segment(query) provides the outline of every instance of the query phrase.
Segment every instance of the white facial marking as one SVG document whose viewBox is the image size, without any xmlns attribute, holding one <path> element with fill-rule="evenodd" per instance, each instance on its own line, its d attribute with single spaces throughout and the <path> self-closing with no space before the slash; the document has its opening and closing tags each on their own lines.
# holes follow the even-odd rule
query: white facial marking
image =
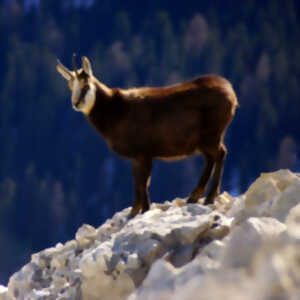
<svg viewBox="0 0 300 300">
<path fill-rule="evenodd" d="M 72 101 L 73 109 L 77 111 L 80 111 L 86 115 L 88 115 L 94 106 L 96 99 L 96 88 L 94 84 L 92 83 L 89 84 L 89 88 L 83 99 L 80 100 L 80 103 L 78 103 L 81 92 L 80 84 L 79 83 L 77 79 L 75 80 L 73 84 L 73 88 Z"/>
<path fill-rule="evenodd" d="M 81 90 L 80 84 L 79 80 L 75 77 L 73 84 L 72 95 L 72 104 L 74 108 L 79 99 Z"/>
<path fill-rule="evenodd" d="M 83 102 L 79 109 L 81 111 L 86 115 L 88 115 L 93 107 L 95 103 L 96 99 L 96 89 L 94 84 L 92 83 L 90 83 L 89 86 L 89 88 L 86 94 Z"/>
</svg>

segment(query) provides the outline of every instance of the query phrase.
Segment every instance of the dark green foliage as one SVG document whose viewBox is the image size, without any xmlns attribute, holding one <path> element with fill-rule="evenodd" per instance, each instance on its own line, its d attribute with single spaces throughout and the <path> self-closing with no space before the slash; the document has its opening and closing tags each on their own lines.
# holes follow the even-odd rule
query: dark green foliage
<svg viewBox="0 0 300 300">
<path fill-rule="evenodd" d="M 244 191 L 251 181 L 261 173 L 283 167 L 299 170 L 298 149 L 300 138 L 299 114 L 300 76 L 300 47 L 299 4 L 296 0 L 240 1 L 123 1 L 119 0 L 111 1 L 54 1 L 50 0 L 32 1 L 5 0 L 0 5 L 0 147 L 0 283 L 4 283 L 10 273 L 27 260 L 30 253 L 71 238 L 83 222 L 98 225 L 117 211 L 132 204 L 132 182 L 129 164 L 111 152 L 82 116 L 72 110 L 70 103 L 70 93 L 65 82 L 55 70 L 57 56 L 70 68 L 72 52 L 87 56 L 91 59 L 97 77 L 111 87 L 119 86 L 124 88 L 145 85 L 162 85 L 188 79 L 204 73 L 217 73 L 229 79 L 237 91 L 240 107 L 226 137 L 229 152 L 225 169 L 223 189 Z M 171 164 L 159 163 L 154 166 L 150 197 L 155 202 L 187 196 L 195 184 L 202 167 L 202 160 L 193 158 L 186 161 Z M 38 6 L 29 4 L 41 2 Z"/>
</svg>

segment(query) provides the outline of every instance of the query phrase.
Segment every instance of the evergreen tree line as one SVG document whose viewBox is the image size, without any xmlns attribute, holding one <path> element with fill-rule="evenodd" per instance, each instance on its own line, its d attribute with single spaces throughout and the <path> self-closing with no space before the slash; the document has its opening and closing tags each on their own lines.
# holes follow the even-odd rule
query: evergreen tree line
<svg viewBox="0 0 300 300">
<path fill-rule="evenodd" d="M 172 1 L 172 5 L 166 1 L 86 1 L 36 1 L 6 0 L 0 6 L 0 136 L 0 282 L 7 280 L 9 274 L 28 259 L 30 253 L 71 238 L 83 222 L 97 226 L 117 211 L 131 205 L 133 196 L 131 172 L 129 164 L 111 152 L 95 131 L 91 128 L 82 115 L 74 112 L 70 104 L 70 93 L 66 83 L 56 71 L 56 58 L 71 68 L 72 53 L 88 56 L 92 62 L 95 76 L 109 86 L 122 88 L 171 84 L 205 73 L 216 73 L 230 79 L 238 95 L 240 105 L 235 118 L 227 133 L 226 142 L 229 152 L 225 167 L 223 188 L 234 193 L 243 192 L 258 174 L 284 167 L 299 171 L 298 148 L 300 137 L 299 117 L 300 73 L 299 5 L 296 0 L 238 1 Z M 158 162 L 154 166 L 151 190 L 151 199 L 156 202 L 170 200 L 177 196 L 186 197 L 197 181 L 203 167 L 201 158 L 194 157 L 183 161 L 170 164 Z"/>
</svg>

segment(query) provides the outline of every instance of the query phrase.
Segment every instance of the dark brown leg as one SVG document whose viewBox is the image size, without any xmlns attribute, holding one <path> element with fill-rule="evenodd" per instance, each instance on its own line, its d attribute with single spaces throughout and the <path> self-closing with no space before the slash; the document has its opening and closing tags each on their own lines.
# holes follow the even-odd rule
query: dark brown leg
<svg viewBox="0 0 300 300">
<path fill-rule="evenodd" d="M 135 183 L 135 197 L 134 204 L 131 210 L 129 217 L 131 218 L 138 214 L 140 211 L 145 212 L 150 209 L 150 201 L 148 193 L 148 189 L 150 182 L 150 178 L 152 167 L 152 159 L 146 158 L 141 158 L 133 161 L 133 175 Z"/>
<path fill-rule="evenodd" d="M 214 163 L 214 161 L 211 155 L 207 154 L 204 154 L 205 161 L 205 165 L 202 174 L 196 187 L 188 198 L 187 203 L 196 203 L 201 196 L 205 193 L 206 187 L 211 175 L 213 169 Z"/>
<path fill-rule="evenodd" d="M 222 174 L 223 174 L 224 162 L 227 152 L 225 145 L 221 144 L 221 145 L 218 150 L 216 156 L 216 160 L 214 173 L 212 181 L 212 184 L 209 191 L 204 204 L 206 205 L 211 204 L 213 204 L 214 200 L 215 197 L 220 193 L 220 189 Z"/>
</svg>

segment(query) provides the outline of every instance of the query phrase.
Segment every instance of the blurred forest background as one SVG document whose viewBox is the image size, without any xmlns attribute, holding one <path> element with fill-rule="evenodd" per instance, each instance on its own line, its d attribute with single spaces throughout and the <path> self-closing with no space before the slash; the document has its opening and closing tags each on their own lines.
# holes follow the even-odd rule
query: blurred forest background
<svg viewBox="0 0 300 300">
<path fill-rule="evenodd" d="M 223 189 L 235 194 L 243 192 L 260 173 L 288 167 L 294 171 L 300 170 L 299 157 L 300 129 L 299 123 L 300 67 L 300 32 L 299 20 L 300 4 L 299 0 L 190 1 L 174 0 L 170 1 L 74 0 L 2 0 L 0 7 L 0 269 L 0 283 L 6 284 L 8 277 L 29 259 L 31 253 L 72 238 L 77 229 L 83 222 L 98 226 L 114 213 L 132 204 L 133 188 L 130 165 L 110 151 L 103 140 L 86 121 L 82 115 L 73 111 L 70 102 L 70 94 L 65 81 L 56 70 L 56 58 L 71 68 L 71 57 L 73 52 L 88 56 L 92 62 L 96 76 L 108 86 L 125 88 L 146 85 L 152 86 L 170 84 L 206 73 L 216 73 L 224 76 L 232 82 L 239 98 L 240 106 L 226 137 L 229 153 L 225 166 Z M 202 168 L 202 158 L 198 157 L 171 164 L 156 162 L 153 172 L 151 191 L 152 201 L 159 202 L 187 196 L 197 181 Z"/>
</svg>

